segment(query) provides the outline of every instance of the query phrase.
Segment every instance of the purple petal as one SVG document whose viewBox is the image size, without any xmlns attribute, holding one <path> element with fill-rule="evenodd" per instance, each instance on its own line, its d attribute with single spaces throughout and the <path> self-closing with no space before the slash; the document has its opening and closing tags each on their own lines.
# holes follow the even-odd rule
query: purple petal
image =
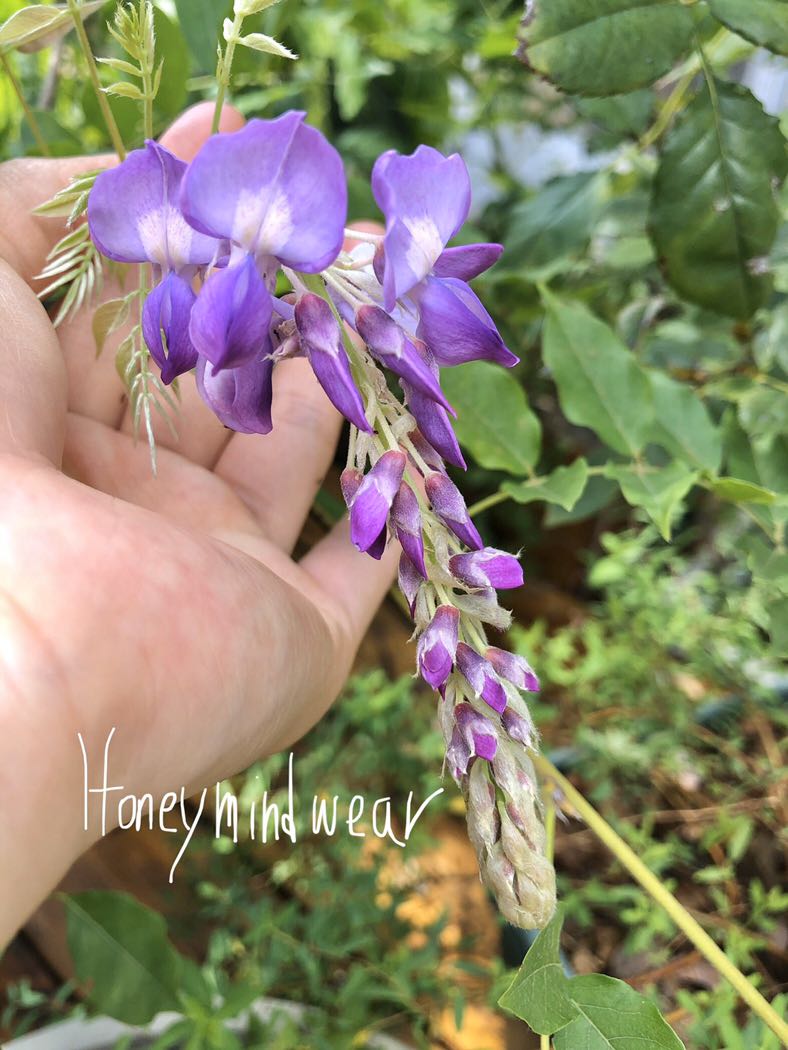
<svg viewBox="0 0 788 1050">
<path fill-rule="evenodd" d="M 384 531 L 391 506 L 401 483 L 406 463 L 406 457 L 403 453 L 391 450 L 383 454 L 369 473 L 364 478 L 353 500 L 350 511 L 352 543 L 361 551 L 368 551 L 379 539 L 381 532 Z"/>
<path fill-rule="evenodd" d="M 393 309 L 397 299 L 405 295 L 431 272 L 446 245 L 464 223 L 470 207 L 470 179 L 464 161 L 457 154 L 447 157 L 431 147 L 419 146 L 413 154 L 404 156 L 392 151 L 383 154 L 375 164 L 372 175 L 373 194 L 386 219 L 383 266 L 384 304 L 389 311 Z"/>
<path fill-rule="evenodd" d="M 376 540 L 367 548 L 366 553 L 376 560 L 380 560 L 384 554 L 387 542 L 388 534 L 388 529 L 384 526 Z"/>
<path fill-rule="evenodd" d="M 507 707 L 502 714 L 501 718 L 503 726 L 510 738 L 527 746 L 533 746 L 535 734 L 533 725 L 510 707 Z"/>
<path fill-rule="evenodd" d="M 273 363 L 267 357 L 260 357 L 238 367 L 225 369 L 215 372 L 212 365 L 204 358 L 199 359 L 196 373 L 197 385 L 201 397 L 225 426 L 237 432 L 267 434 L 272 430 L 271 412 Z"/>
<path fill-rule="evenodd" d="M 418 499 L 412 488 L 407 483 L 403 482 L 400 487 L 392 505 L 391 516 L 400 543 L 405 553 L 424 578 L 428 576 L 424 558 L 424 545 L 422 531 L 422 522 Z"/>
<path fill-rule="evenodd" d="M 495 647 L 489 647 L 486 652 L 486 657 L 493 666 L 499 675 L 519 688 L 531 692 L 538 692 L 540 688 L 539 679 L 529 664 L 523 657 Z"/>
<path fill-rule="evenodd" d="M 432 399 L 406 381 L 402 379 L 400 384 L 405 394 L 408 407 L 416 420 L 423 435 L 437 452 L 448 462 L 464 470 L 466 466 L 450 421 L 447 412 Z M 421 340 L 415 340 L 412 346 L 436 376 L 439 370 L 428 348 Z M 423 457 L 429 465 L 439 470 L 443 470 L 443 464 L 435 465 L 428 457 Z"/>
<path fill-rule="evenodd" d="M 347 507 L 350 508 L 363 479 L 362 473 L 356 467 L 347 467 L 342 473 L 340 477 L 340 485 L 343 497 Z"/>
<path fill-rule="evenodd" d="M 471 587 L 478 588 L 511 589 L 523 586 L 523 575 L 522 568 L 516 557 L 493 548 L 485 548 L 468 554 L 459 554 L 452 557 L 449 562 L 450 571 L 455 578 Z"/>
<path fill-rule="evenodd" d="M 417 333 L 428 345 L 439 365 L 456 365 L 475 360 L 490 360 L 508 367 L 516 365 L 519 360 L 505 345 L 492 319 L 475 294 L 465 282 L 452 278 L 429 278 L 419 290 L 420 320 Z"/>
<path fill-rule="evenodd" d="M 474 690 L 475 695 L 485 701 L 488 705 L 499 713 L 503 712 L 507 705 L 505 690 L 498 679 L 492 666 L 472 648 L 464 643 L 458 643 L 456 657 L 458 668 Z"/>
<path fill-rule="evenodd" d="M 479 550 L 483 547 L 483 542 L 470 517 L 464 500 L 460 492 L 448 477 L 438 472 L 432 472 L 426 479 L 425 484 L 426 492 L 434 511 L 438 516 L 466 546 Z"/>
<path fill-rule="evenodd" d="M 422 576 L 404 552 L 400 558 L 398 572 L 398 584 L 408 604 L 411 616 L 414 614 L 418 593 L 423 581 Z"/>
<path fill-rule="evenodd" d="M 295 318 L 302 345 L 318 380 L 332 403 L 342 415 L 362 431 L 371 433 L 372 429 L 365 416 L 363 401 L 353 379 L 349 361 L 344 348 L 342 332 L 329 304 L 317 294 L 307 293 L 300 298 L 295 307 Z"/>
<path fill-rule="evenodd" d="M 238 366 L 271 349 L 269 331 L 273 309 L 272 298 L 257 270 L 255 260 L 250 256 L 245 256 L 240 262 L 225 269 L 215 271 L 206 282 L 192 311 L 190 330 L 192 340 L 199 353 L 206 358 L 218 369 Z"/>
<path fill-rule="evenodd" d="M 438 378 L 419 354 L 416 348 L 396 322 L 377 306 L 363 306 L 356 313 L 355 328 L 367 344 L 374 357 L 392 372 L 432 400 L 454 413 L 442 390 Z"/>
<path fill-rule="evenodd" d="M 425 437 L 419 429 L 415 429 L 409 433 L 409 439 L 425 464 L 432 470 L 446 473 L 446 469 L 444 461 L 441 456 Z"/>
<path fill-rule="evenodd" d="M 420 674 L 424 680 L 434 688 L 439 688 L 444 685 L 452 671 L 458 643 L 459 613 L 453 606 L 443 605 L 438 607 L 433 618 L 420 637 L 417 646 L 417 656 Z"/>
<path fill-rule="evenodd" d="M 458 246 L 446 249 L 438 259 L 434 267 L 435 276 L 444 278 L 449 277 L 468 282 L 491 267 L 498 259 L 504 250 L 501 244 L 485 243 L 475 244 Z"/>
<path fill-rule="evenodd" d="M 341 251 L 347 211 L 347 191 L 343 165 L 340 156 L 319 131 L 303 123 L 305 113 L 291 111 L 272 121 L 252 120 L 240 131 L 209 137 L 191 164 L 183 184 L 182 207 L 190 223 L 198 230 L 233 241 L 258 256 L 274 256 L 283 264 L 308 273 L 316 273 L 330 265 Z"/>
<path fill-rule="evenodd" d="M 97 179 L 88 199 L 88 221 L 92 239 L 102 253 L 113 260 L 131 263 L 153 262 L 165 270 L 180 270 L 188 266 L 205 265 L 213 259 L 218 247 L 217 241 L 198 232 L 188 225 L 179 207 L 180 188 L 187 165 L 157 143 L 148 140 L 144 148 L 130 152 L 122 163 L 101 173 Z"/>
<path fill-rule="evenodd" d="M 177 376 L 195 368 L 198 355 L 189 335 L 190 316 L 196 297 L 188 281 L 171 272 L 148 294 L 143 308 L 142 327 L 145 340 L 152 357 L 161 370 L 161 376 L 163 384 L 170 384 Z"/>
<path fill-rule="evenodd" d="M 467 703 L 458 703 L 454 713 L 457 727 L 468 742 L 473 754 L 490 761 L 494 758 L 497 751 L 498 741 L 496 730 L 493 724 L 483 715 L 476 711 L 472 705 Z"/>
</svg>

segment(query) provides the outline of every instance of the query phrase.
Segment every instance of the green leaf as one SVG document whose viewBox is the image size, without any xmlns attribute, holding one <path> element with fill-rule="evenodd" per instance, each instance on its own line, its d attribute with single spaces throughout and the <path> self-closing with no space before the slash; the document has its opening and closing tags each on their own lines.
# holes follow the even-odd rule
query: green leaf
<svg viewBox="0 0 788 1050">
<path fill-rule="evenodd" d="M 788 55 L 788 0 L 719 0 L 709 0 L 709 5 L 714 16 L 736 33 L 753 42 L 780 54 Z"/>
<path fill-rule="evenodd" d="M 607 445 L 625 455 L 635 456 L 645 443 L 653 421 L 653 406 L 649 379 L 634 357 L 609 326 L 596 317 L 583 305 L 561 300 L 545 289 L 542 294 L 547 313 L 543 344 L 543 359 L 553 373 L 564 413 L 572 423 L 592 428 Z"/>
<path fill-rule="evenodd" d="M 239 38 L 238 43 L 246 47 L 257 51 L 267 53 L 279 57 L 295 60 L 299 57 L 282 44 L 273 38 L 261 33 L 252 33 Z"/>
<path fill-rule="evenodd" d="M 683 499 L 699 478 L 699 472 L 689 470 L 684 463 L 675 462 L 666 467 L 658 469 L 633 465 L 608 464 L 604 473 L 619 483 L 623 496 L 630 505 L 643 508 L 656 525 L 665 541 L 670 541 L 673 519 Z"/>
<path fill-rule="evenodd" d="M 743 87 L 711 79 L 691 102 L 678 124 L 666 138 L 654 185 L 649 223 L 651 236 L 671 284 L 686 300 L 738 319 L 748 319 L 767 298 L 771 285 L 766 260 L 773 243 L 780 218 L 773 185 L 785 175 L 787 167 L 785 144 L 776 119 L 766 115 L 757 100 Z"/>
<path fill-rule="evenodd" d="M 737 478 L 724 476 L 712 479 L 708 482 L 708 486 L 712 492 L 720 498 L 730 502 L 739 503 L 753 503 L 769 505 L 774 503 L 777 497 L 774 492 L 754 483 Z"/>
<path fill-rule="evenodd" d="M 568 982 L 571 1002 L 577 1011 L 575 1019 L 554 1036 L 555 1050 L 632 1050 L 683 1050 L 683 1045 L 675 1033 L 661 1016 L 656 1006 L 623 982 L 599 973 L 574 977 Z"/>
<path fill-rule="evenodd" d="M 500 264 L 493 273 L 494 278 L 515 270 L 535 278 L 546 279 L 565 268 L 567 263 L 580 255 L 586 246 L 607 198 L 608 180 L 604 174 L 578 174 L 554 180 L 534 196 L 516 206 L 507 220 L 507 233 L 504 241 L 505 251 Z"/>
<path fill-rule="evenodd" d="M 521 57 L 533 68 L 567 92 L 592 96 L 605 96 L 627 92 L 651 84 L 664 74 L 690 46 L 694 20 L 686 5 L 679 0 L 532 0 L 520 28 Z"/>
<path fill-rule="evenodd" d="M 518 503 L 523 504 L 540 501 L 558 505 L 566 511 L 571 511 L 583 494 L 588 477 L 588 465 L 585 459 L 579 458 L 569 466 L 556 468 L 551 474 L 519 483 L 504 482 L 500 488 Z"/>
<path fill-rule="evenodd" d="M 211 72 L 215 69 L 217 58 L 216 47 L 224 17 L 230 13 L 231 5 L 230 0 L 175 0 L 175 5 L 180 25 L 187 43 L 195 59 L 199 72 Z"/>
<path fill-rule="evenodd" d="M 163 58 L 164 70 L 155 100 L 156 117 L 164 122 L 175 118 L 184 107 L 187 97 L 187 81 L 190 71 L 190 55 L 185 42 L 183 33 L 176 22 L 159 9 L 154 8 L 154 26 L 156 38 L 156 52 L 159 59 Z"/>
<path fill-rule="evenodd" d="M 444 392 L 458 414 L 455 427 L 458 438 L 481 466 L 521 476 L 531 471 L 538 460 L 541 448 L 541 426 L 528 404 L 521 386 L 510 372 L 487 362 L 471 362 L 459 368 L 444 370 L 441 377 Z"/>
<path fill-rule="evenodd" d="M 12 14 L 0 27 L 0 50 L 18 49 L 25 52 L 34 52 L 51 45 L 62 34 L 69 31 L 73 24 L 71 14 L 65 4 L 51 6 L 33 5 L 24 8 Z M 80 7 L 80 14 L 83 20 L 103 6 L 106 0 L 86 0 Z"/>
<path fill-rule="evenodd" d="M 102 890 L 65 896 L 68 941 L 78 979 L 89 986 L 88 997 L 95 1010 L 128 1024 L 146 1024 L 158 1011 L 178 1009 L 178 994 L 179 956 L 168 939 L 164 918 L 125 894 Z"/>
<path fill-rule="evenodd" d="M 559 910 L 533 944 L 511 986 L 499 1000 L 499 1005 L 525 1021 L 539 1035 L 552 1035 L 555 1050 L 644 1050 L 683 1050 L 682 1043 L 661 1016 L 654 1005 L 622 981 L 596 974 L 566 978 L 560 961 L 559 944 L 563 916 Z"/>
<path fill-rule="evenodd" d="M 690 387 L 674 380 L 662 372 L 648 371 L 654 403 L 655 418 L 650 435 L 651 440 L 661 445 L 668 451 L 691 466 L 704 469 L 715 475 L 719 469 L 722 455 L 722 438 L 719 430 L 712 421 L 703 403 Z"/>
<path fill-rule="evenodd" d="M 108 336 L 119 328 L 128 318 L 131 300 L 132 297 L 128 296 L 107 301 L 97 308 L 93 316 L 92 327 L 96 348 L 97 356 L 101 353 Z"/>
<path fill-rule="evenodd" d="M 538 1034 L 550 1035 L 571 1021 L 576 1014 L 568 998 L 567 987 L 570 983 L 564 974 L 559 955 L 559 946 L 563 915 L 559 908 L 551 921 L 539 934 L 529 950 L 523 963 L 512 984 L 499 1000 L 499 1005 L 523 1020 Z"/>
</svg>

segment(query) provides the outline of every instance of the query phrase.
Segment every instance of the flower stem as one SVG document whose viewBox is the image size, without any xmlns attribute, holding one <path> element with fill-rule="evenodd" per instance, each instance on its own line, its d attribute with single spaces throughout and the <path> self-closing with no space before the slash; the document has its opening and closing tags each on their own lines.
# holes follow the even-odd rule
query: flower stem
<svg viewBox="0 0 788 1050">
<path fill-rule="evenodd" d="M 83 55 L 87 63 L 89 74 L 103 118 L 113 146 L 120 160 L 124 159 L 126 155 L 126 150 L 106 95 L 102 89 L 97 67 L 80 12 L 77 0 L 67 0 L 69 8 Z"/>
<path fill-rule="evenodd" d="M 788 1024 L 782 1020 L 770 1004 L 743 973 L 731 962 L 715 942 L 628 845 L 544 755 L 531 754 L 534 764 L 545 779 L 553 782 L 582 819 L 631 875 L 665 911 L 694 946 L 731 985 L 750 1008 L 784 1043 L 788 1044 Z"/>
<path fill-rule="evenodd" d="M 499 491 L 488 496 L 479 501 L 468 508 L 469 515 L 473 517 L 482 512 L 503 502 L 507 501 L 510 497 L 507 493 Z"/>
<path fill-rule="evenodd" d="M 221 114 L 229 87 L 236 43 L 243 23 L 243 15 L 236 14 L 232 25 L 232 29 L 224 51 L 218 61 L 216 74 L 217 84 L 217 95 L 212 124 L 211 133 L 216 134 L 219 130 Z"/>
<path fill-rule="evenodd" d="M 21 105 L 32 134 L 40 151 L 44 156 L 51 157 L 51 152 L 44 138 L 38 121 L 32 109 L 26 99 L 21 86 L 5 54 L 0 50 L 0 62 Z"/>
</svg>

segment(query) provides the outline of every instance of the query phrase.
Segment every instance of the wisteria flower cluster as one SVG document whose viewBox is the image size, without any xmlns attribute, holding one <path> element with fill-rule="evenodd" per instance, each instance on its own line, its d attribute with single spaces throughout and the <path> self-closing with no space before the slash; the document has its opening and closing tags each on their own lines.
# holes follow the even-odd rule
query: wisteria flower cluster
<svg viewBox="0 0 788 1050">
<path fill-rule="evenodd" d="M 478 853 L 482 875 L 507 919 L 521 927 L 543 926 L 551 916 L 555 899 L 554 872 L 545 855 L 545 833 L 535 773 L 527 752 L 539 743 L 522 693 L 538 689 L 537 677 L 522 658 L 488 644 L 484 625 L 505 630 L 511 617 L 498 604 L 496 590 L 521 586 L 524 577 L 517 557 L 485 546 L 445 465 L 466 466 L 450 422 L 454 411 L 441 390 L 439 369 L 481 359 L 509 366 L 518 363 L 468 282 L 494 264 L 503 249 L 491 243 L 447 247 L 465 222 L 470 208 L 470 179 L 463 160 L 422 145 L 409 157 L 390 150 L 377 159 L 371 189 L 386 221 L 384 235 L 346 231 L 347 193 L 343 162 L 333 146 L 296 111 L 271 121 L 253 120 L 237 133 L 213 135 L 188 166 L 152 140 L 98 177 L 88 199 L 88 221 L 93 242 L 105 256 L 124 263 L 152 263 L 155 282 L 143 305 L 142 332 L 165 385 L 194 369 L 200 395 L 224 425 L 240 432 L 266 434 L 272 429 L 272 372 L 280 360 L 305 355 L 329 399 L 351 424 L 348 463 L 341 480 L 355 547 L 378 559 L 394 536 L 402 547 L 398 580 L 414 619 L 419 674 L 438 694 L 448 767 L 466 796 L 470 836 Z M 281 272 L 294 292 L 294 303 L 274 295 Z M 397 378 L 403 399 L 391 393 L 385 371 Z M 346 235 L 356 239 L 352 251 L 342 250 Z"/>
</svg>

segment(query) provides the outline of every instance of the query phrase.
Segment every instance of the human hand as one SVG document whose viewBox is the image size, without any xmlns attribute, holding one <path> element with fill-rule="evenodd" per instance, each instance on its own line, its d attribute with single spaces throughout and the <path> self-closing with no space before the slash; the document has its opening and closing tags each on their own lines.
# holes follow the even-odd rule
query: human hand
<svg viewBox="0 0 788 1050">
<path fill-rule="evenodd" d="M 290 556 L 317 489 L 331 462 L 342 422 L 303 359 L 284 362 L 275 371 L 273 432 L 266 437 L 230 433 L 206 408 L 189 378 L 183 385 L 178 440 L 157 424 L 158 476 L 152 476 L 147 446 L 134 443 L 131 418 L 110 348 L 96 361 L 88 309 L 55 331 L 30 285 L 63 228 L 56 220 L 33 217 L 32 210 L 65 184 L 70 176 L 96 166 L 96 158 L 14 161 L 0 167 L 0 308 L 5 346 L 0 362 L 0 538 L 0 857 L 0 946 L 97 833 L 82 830 L 82 770 L 76 734 L 81 733 L 90 754 L 99 755 L 113 726 L 112 777 L 134 794 L 196 788 L 243 768 L 259 755 L 284 749 L 319 719 L 340 690 L 372 614 L 390 583 L 399 550 L 390 549 L 379 564 L 354 549 L 344 521 L 298 563 Z M 199 105 L 184 115 L 162 140 L 173 152 L 189 160 L 209 135 L 212 107 Z M 243 120 L 231 109 L 223 114 L 222 131 L 236 130 Z"/>
</svg>

